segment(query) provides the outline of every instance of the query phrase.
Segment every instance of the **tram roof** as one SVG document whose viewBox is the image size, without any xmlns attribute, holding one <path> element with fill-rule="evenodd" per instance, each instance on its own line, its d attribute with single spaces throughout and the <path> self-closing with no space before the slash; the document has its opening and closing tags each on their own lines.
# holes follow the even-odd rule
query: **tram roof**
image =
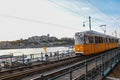
<svg viewBox="0 0 120 80">
<path fill-rule="evenodd" d="M 91 30 L 91 32 L 89 29 L 88 31 L 78 32 L 75 34 L 80 34 L 81 33 L 90 35 L 91 34 L 96 36 L 107 37 L 112 38 L 116 38 L 117 40 L 117 37 L 112 36 L 108 35 L 95 31 Z"/>
</svg>

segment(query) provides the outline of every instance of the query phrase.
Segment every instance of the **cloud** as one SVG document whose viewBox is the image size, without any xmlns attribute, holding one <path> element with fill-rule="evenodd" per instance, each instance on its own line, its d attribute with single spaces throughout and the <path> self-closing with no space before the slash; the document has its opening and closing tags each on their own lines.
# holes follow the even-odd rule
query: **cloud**
<svg viewBox="0 0 120 80">
<path fill-rule="evenodd" d="M 93 28 L 91 29 L 96 30 L 102 32 L 104 32 L 100 29 L 102 28 L 99 28 L 99 25 L 104 24 L 108 25 L 107 26 L 107 33 L 110 34 L 111 34 L 111 31 L 115 29 L 116 27 L 117 29 L 116 20 L 115 21 L 113 17 L 112 19 L 112 15 L 109 15 L 109 16 L 105 13 L 102 11 L 100 10 L 102 9 L 97 8 L 97 5 L 94 5 L 87 1 L 83 0 L 57 0 L 59 1 L 55 0 L 52 0 L 54 4 L 55 3 L 57 6 L 58 7 L 62 9 L 60 10 L 66 11 L 64 12 L 71 13 L 69 14 L 79 17 L 77 18 L 82 20 L 81 21 L 80 23 L 82 24 L 84 20 L 88 20 L 88 16 L 91 16 L 92 18 L 92 26 Z M 89 29 L 87 28 L 83 30 Z"/>
<path fill-rule="evenodd" d="M 92 29 L 103 32 L 102 31 L 99 27 L 98 29 L 99 24 L 113 25 L 114 27 L 114 22 L 109 17 L 105 15 L 95 7 L 91 4 L 89 3 L 85 0 L 18 0 L 20 1 L 12 0 L 7 0 L 8 2 L 7 4 L 6 1 L 2 0 L 0 2 L 0 10 L 2 15 L 3 13 L 3 16 L 0 16 L 0 25 L 1 31 L 0 29 L 0 34 L 5 36 L 0 37 L 0 40 L 9 40 L 11 36 L 11 39 L 16 39 L 25 38 L 36 35 L 41 35 L 49 33 L 54 36 L 61 37 L 67 36 L 69 37 L 73 36 L 75 32 L 87 30 L 89 29 L 88 24 L 89 23 L 86 23 L 86 27 L 83 27 L 83 21 L 84 21 L 88 20 L 88 16 L 91 16 L 92 18 Z M 106 28 L 109 29 L 111 28 Z M 8 34 L 9 32 L 9 36 Z M 8 17 L 5 17 L 6 16 Z"/>
<path fill-rule="evenodd" d="M 91 9 L 88 7 L 82 7 L 81 10 L 88 11 Z"/>
</svg>

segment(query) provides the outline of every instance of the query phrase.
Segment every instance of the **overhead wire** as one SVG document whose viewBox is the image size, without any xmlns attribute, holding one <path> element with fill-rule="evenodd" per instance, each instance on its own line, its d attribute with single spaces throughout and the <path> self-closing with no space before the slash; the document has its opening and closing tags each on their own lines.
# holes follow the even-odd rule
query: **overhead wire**
<svg viewBox="0 0 120 80">
<path fill-rule="evenodd" d="M 81 18 L 85 18 L 86 20 L 86 17 L 84 17 L 85 15 L 81 17 L 81 15 L 77 12 L 73 10 L 70 8 L 64 6 L 55 2 L 56 1 L 50 0 L 49 1 L 51 2 L 63 8 L 64 8 L 69 11 L 72 12 L 77 15 Z M 99 24 L 97 22 L 94 23 Z M 95 18 L 94 18 L 95 20 L 97 19 Z M 84 23 L 84 22 L 85 21 L 81 22 Z M 87 20 L 86 22 L 88 22 Z M 93 23 L 93 20 L 92 21 Z"/>
<path fill-rule="evenodd" d="M 4 14 L 0 15 L 0 16 L 5 17 L 13 18 L 16 19 L 24 21 L 32 22 L 44 24 L 51 25 L 55 27 L 64 28 L 74 30 L 79 30 L 77 28 L 73 28 L 68 26 L 63 25 L 54 23 L 46 22 L 38 20 L 30 19 L 16 16 L 9 15 L 5 15 Z"/>
<path fill-rule="evenodd" d="M 116 20 L 106 14 L 102 9 L 97 7 L 97 5 L 93 3 L 94 2 L 90 0 L 86 0 L 101 12 L 101 13 L 111 20 L 112 20 L 116 23 L 119 23 L 117 22 L 116 21 Z"/>
<path fill-rule="evenodd" d="M 50 0 L 49 1 L 63 8 L 67 9 L 67 10 L 72 12 L 76 14 L 77 16 L 78 14 L 80 18 L 85 18 L 86 20 L 86 17 L 84 17 L 85 15 L 81 17 L 81 15 L 77 12 L 73 10 L 70 8 L 64 6 L 55 2 L 56 1 Z M 95 17 L 94 19 L 96 19 Z"/>
<path fill-rule="evenodd" d="M 118 23 L 117 21 L 118 17 L 115 21 L 115 18 L 108 16 L 102 9 L 97 7 L 96 4 L 92 3 L 94 2 L 90 0 L 86 0 L 95 7 L 106 16 L 111 20 L 114 21 L 114 26 L 115 24 L 116 26 L 115 32 L 117 30 L 119 29 L 120 25 L 119 21 Z M 111 25 L 107 24 L 107 26 L 111 27 Z M 112 29 L 111 31 L 113 31 Z M 111 7 L 111 6 L 110 5 L 110 7 Z M 116 24 L 117 24 L 118 25 L 116 25 Z M 112 27 L 113 27 L 113 26 L 112 25 Z M 117 29 L 117 28 L 118 28 L 118 29 Z"/>
<path fill-rule="evenodd" d="M 63 8 L 76 14 L 80 16 L 78 17 L 84 18 L 82 17 L 81 17 L 79 13 L 69 8 L 57 3 L 55 1 L 51 0 L 48 0 L 51 2 Z"/>
</svg>

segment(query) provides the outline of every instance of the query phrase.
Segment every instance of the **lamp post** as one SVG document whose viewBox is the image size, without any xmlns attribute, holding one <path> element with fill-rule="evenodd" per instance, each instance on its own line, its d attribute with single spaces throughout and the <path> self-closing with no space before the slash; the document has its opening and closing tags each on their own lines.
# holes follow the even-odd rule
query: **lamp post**
<svg viewBox="0 0 120 80">
<path fill-rule="evenodd" d="M 83 22 L 83 27 L 85 27 L 85 24 L 86 22 L 89 22 L 89 28 L 91 32 L 91 17 L 89 16 L 89 20 L 88 21 L 85 21 Z M 87 56 L 85 60 L 85 64 L 86 66 L 85 67 L 86 67 L 86 75 L 85 75 L 85 79 L 89 79 L 87 78 L 87 72 L 88 72 L 88 63 L 87 63 Z M 92 48 L 91 44 L 90 44 L 90 51 Z M 90 34 L 90 36 L 92 35 Z M 91 51 L 90 52 L 91 52 Z"/>
<path fill-rule="evenodd" d="M 100 26 L 106 35 L 106 25 L 101 25 Z M 104 26 L 105 28 L 102 27 Z"/>
<path fill-rule="evenodd" d="M 91 32 L 91 17 L 89 16 L 89 28 Z M 88 22 L 88 21 L 84 21 L 83 23 L 83 27 L 85 27 L 85 23 Z"/>
<path fill-rule="evenodd" d="M 111 34 L 114 35 L 114 33 L 117 38 L 117 31 L 116 30 Z"/>
</svg>

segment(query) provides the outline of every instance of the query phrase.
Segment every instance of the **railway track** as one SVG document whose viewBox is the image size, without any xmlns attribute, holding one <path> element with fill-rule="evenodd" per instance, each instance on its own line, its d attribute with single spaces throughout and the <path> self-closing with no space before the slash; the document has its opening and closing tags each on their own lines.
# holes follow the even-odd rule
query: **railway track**
<svg viewBox="0 0 120 80">
<path fill-rule="evenodd" d="M 82 65 L 85 65 L 85 61 L 84 61 L 85 57 L 83 57 L 84 59 L 82 59 L 82 61 L 74 63 L 75 64 L 71 64 L 68 66 L 66 66 L 58 70 L 57 69 L 51 73 L 49 73 L 49 72 L 44 74 L 44 80 L 47 80 L 51 78 L 59 75 L 63 73 L 65 74 L 66 73 L 67 74 L 69 70 L 70 72 L 70 69 L 75 69 Z M 33 78 L 30 80 L 42 80 L 40 76 L 38 77 Z M 88 60 L 89 61 L 95 60 L 93 59 L 97 56 L 93 57 L 91 58 L 90 56 Z M 22 79 L 25 80 L 27 79 Z M 99 57 L 98 55 L 97 57 Z"/>
<path fill-rule="evenodd" d="M 53 73 L 47 73 L 43 74 L 43 76 L 44 80 L 49 80 L 47 79 L 53 80 L 55 79 L 49 79 L 54 77 L 55 78 L 62 76 L 61 75 L 61 74 L 64 75 L 65 74 L 69 74 L 70 76 L 70 72 L 68 72 L 72 69 L 75 69 L 80 67 L 81 66 L 86 64 L 84 59 L 86 58 L 84 57 L 85 58 L 81 60 L 83 61 L 77 62 L 76 63 L 78 64 L 72 64 L 72 65 L 61 69 L 56 71 L 53 71 Z M 100 59 L 99 62 L 101 59 L 101 54 L 98 54 L 93 56 L 87 57 L 86 56 L 87 60 L 88 63 L 95 62 L 94 64 L 96 64 L 95 59 L 99 59 Z M 41 76 L 40 77 L 40 73 L 39 76 L 35 77 L 36 78 L 31 78 L 31 80 L 43 80 Z M 97 61 L 97 66 L 100 66 L 101 68 L 101 63 L 98 62 L 98 60 Z M 107 60 L 105 63 L 106 65 L 110 63 L 108 61 Z M 101 71 L 100 70 L 100 68 L 98 67 L 95 69 Z M 103 52 L 105 53 L 101 53 L 104 55 L 105 55 L 107 51 Z M 76 76 L 74 80 L 78 80 Z M 97 72 L 94 72 L 94 75 L 97 75 L 95 73 Z M 60 79 L 63 80 L 68 78 L 63 78 L 65 79 Z M 84 76 L 86 75 L 82 75 L 80 76 Z M 92 68 L 94 69 L 96 68 Z M 25 80 L 24 78 L 23 80 Z M 105 58 L 105 60 L 106 60 L 106 59 Z M 99 64 L 98 65 L 98 63 L 99 63 Z M 96 67 L 96 66 L 95 65 L 95 67 Z M 94 71 L 95 71 L 96 70 L 94 70 Z M 58 77 L 58 75 L 59 75 L 59 76 Z"/>
<path fill-rule="evenodd" d="M 74 62 L 80 59 L 77 57 L 70 57 L 72 58 L 68 58 L 60 60 L 48 62 L 44 62 L 43 64 L 39 64 L 35 65 L 27 66 L 22 67 L 10 70 L 0 72 L 0 80 L 14 80 L 19 79 L 26 76 L 38 73 L 43 72 L 47 70 L 49 70 L 53 68 L 65 65 L 66 62 Z"/>
<path fill-rule="evenodd" d="M 19 80 L 25 77 L 33 75 L 42 73 L 53 69 L 69 65 L 83 60 L 87 58 L 90 58 L 95 56 L 97 55 L 92 55 L 90 56 L 86 56 L 76 57 L 78 56 L 74 57 L 68 58 L 60 60 L 48 62 L 46 62 L 42 64 L 33 65 L 29 66 L 22 67 L 11 70 L 0 72 L 0 80 Z M 35 80 L 38 80 L 39 78 L 38 79 L 36 78 Z M 47 75 L 50 76 L 52 75 Z"/>
<path fill-rule="evenodd" d="M 27 69 L 31 69 L 35 67 L 40 67 L 44 65 L 47 65 L 59 62 L 60 61 L 68 60 L 73 58 L 77 58 L 75 57 L 71 57 L 62 59 L 58 60 L 52 61 L 41 62 L 37 64 L 30 65 L 26 66 L 22 66 L 17 68 L 10 69 L 8 70 L 0 71 L 0 76 L 10 73 L 13 73 L 18 71 L 22 71 Z"/>
</svg>

